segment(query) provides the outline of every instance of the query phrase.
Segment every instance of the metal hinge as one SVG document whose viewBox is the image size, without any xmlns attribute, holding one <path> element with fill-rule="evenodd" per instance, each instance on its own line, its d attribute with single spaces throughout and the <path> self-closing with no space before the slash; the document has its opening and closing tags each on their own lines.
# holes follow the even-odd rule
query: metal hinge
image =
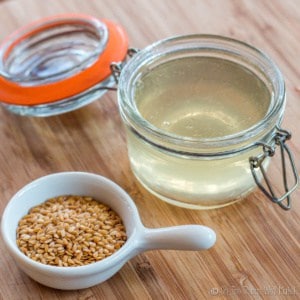
<svg viewBox="0 0 300 300">
<path fill-rule="evenodd" d="M 286 143 L 287 140 L 291 139 L 291 135 L 289 132 L 278 127 L 276 127 L 276 131 L 270 143 L 268 144 L 260 142 L 256 144 L 263 147 L 263 153 L 255 157 L 250 157 L 249 159 L 251 171 L 254 179 L 256 183 L 260 189 L 272 202 L 277 204 L 285 210 L 289 210 L 291 207 L 291 194 L 297 187 L 299 183 L 299 177 L 296 168 L 292 153 Z M 263 163 L 266 158 L 275 156 L 275 150 L 276 146 L 279 146 L 281 159 L 282 170 L 282 174 L 284 190 L 284 194 L 280 196 L 276 196 L 274 190 L 270 181 L 266 173 Z M 289 187 L 287 176 L 287 165 L 286 158 L 288 158 L 290 163 L 290 168 L 292 171 L 294 183 L 293 183 L 292 187 Z M 262 184 L 259 175 L 259 171 L 260 171 L 266 184 L 266 187 Z"/>
</svg>

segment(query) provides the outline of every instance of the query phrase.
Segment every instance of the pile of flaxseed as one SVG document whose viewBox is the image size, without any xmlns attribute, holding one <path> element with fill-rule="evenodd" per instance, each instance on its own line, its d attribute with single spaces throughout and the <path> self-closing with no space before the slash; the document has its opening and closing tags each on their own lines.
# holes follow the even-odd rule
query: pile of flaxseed
<svg viewBox="0 0 300 300">
<path fill-rule="evenodd" d="M 22 218 L 19 222 L 17 230 L 17 245 L 23 253 L 32 259 L 41 263 L 56 266 L 70 267 L 86 265 L 103 259 L 111 255 L 123 246 L 127 239 L 125 228 L 121 219 L 116 212 L 109 207 L 97 201 L 90 197 L 69 195 L 71 196 L 61 196 L 50 199 L 39 205 L 30 209 L 29 213 Z"/>
</svg>

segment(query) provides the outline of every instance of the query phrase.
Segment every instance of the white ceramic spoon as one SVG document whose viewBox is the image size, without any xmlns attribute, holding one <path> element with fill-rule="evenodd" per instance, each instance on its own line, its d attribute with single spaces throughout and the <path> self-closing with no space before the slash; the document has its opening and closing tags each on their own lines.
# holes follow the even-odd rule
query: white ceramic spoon
<svg viewBox="0 0 300 300">
<path fill-rule="evenodd" d="M 128 260 L 144 251 L 155 249 L 199 250 L 208 249 L 214 245 L 216 238 L 215 232 L 206 226 L 196 225 L 188 225 L 154 229 L 145 228 L 141 221 L 136 207 L 133 201 L 126 192 L 113 182 L 101 176 L 95 174 L 79 172 L 65 172 L 45 176 L 30 183 L 20 190 L 9 202 L 2 216 L 1 228 L 3 239 L 10 253 L 23 271 L 35 280 L 47 286 L 59 289 L 77 289 L 86 288 L 101 283 L 115 274 Z M 28 211 L 32 207 L 50 198 L 65 194 L 80 195 L 88 195 L 108 205 L 118 213 L 123 220 L 128 238 L 125 244 L 117 251 L 109 257 L 95 263 L 78 267 L 59 267 L 47 265 L 34 261 L 23 254 L 16 245 L 16 231 L 19 221 Z"/>
</svg>

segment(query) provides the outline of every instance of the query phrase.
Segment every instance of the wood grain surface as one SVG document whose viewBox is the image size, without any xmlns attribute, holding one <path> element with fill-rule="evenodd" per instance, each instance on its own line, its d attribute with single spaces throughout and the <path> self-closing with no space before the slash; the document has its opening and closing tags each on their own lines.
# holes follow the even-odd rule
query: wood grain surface
<svg viewBox="0 0 300 300">
<path fill-rule="evenodd" d="M 104 283 L 88 289 L 76 291 L 60 291 L 45 287 L 32 280 L 20 271 L 6 251 L 2 239 L 0 239 L 0 299 L 7 300 L 22 299 L 127 299 L 294 299 L 300 299 L 300 229 L 300 194 L 298 189 L 293 196 L 293 209 L 287 212 L 274 205 L 257 190 L 243 201 L 225 208 L 207 211 L 194 211 L 168 205 L 150 194 L 138 184 L 131 171 L 127 155 L 125 133 L 118 111 L 116 93 L 110 91 L 100 100 L 74 112 L 47 118 L 22 117 L 8 113 L 4 108 L 0 107 L 0 216 L 13 193 L 32 180 L 50 173 L 69 170 L 93 172 L 110 178 L 126 190 L 133 198 L 139 210 L 143 223 L 149 227 L 158 227 L 185 224 L 203 224 L 214 228 L 217 233 L 217 243 L 211 250 L 200 252 L 150 251 L 134 258 L 123 267 L 120 272 Z M 125 27 L 128 33 L 131 46 L 141 48 L 157 40 L 174 35 L 196 33 L 207 33 L 223 35 L 240 39 L 253 45 L 268 53 L 281 69 L 285 77 L 288 97 L 283 127 L 292 131 L 293 137 L 289 144 L 295 156 L 298 170 L 300 170 L 300 41 L 300 4 L 298 0 L 212 0 L 208 1 L 184 0 L 57 0 L 13 0 L 0 2 L 0 40 L 20 26 L 44 16 L 67 12 L 80 12 L 117 21 Z M 275 161 L 269 175 L 275 186 L 281 183 L 279 162 Z"/>
</svg>

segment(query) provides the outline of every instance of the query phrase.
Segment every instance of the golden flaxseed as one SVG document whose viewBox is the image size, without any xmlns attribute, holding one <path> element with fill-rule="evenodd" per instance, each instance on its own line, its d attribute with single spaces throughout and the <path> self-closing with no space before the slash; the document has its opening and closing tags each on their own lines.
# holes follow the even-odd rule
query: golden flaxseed
<svg viewBox="0 0 300 300">
<path fill-rule="evenodd" d="M 27 215 L 22 218 L 19 222 L 17 230 L 17 244 L 20 250 L 26 255 L 34 260 L 45 264 L 57 266 L 80 266 L 101 260 L 109 256 L 119 249 L 126 242 L 127 237 L 123 223 L 120 217 L 109 207 L 97 201 L 90 197 L 80 196 L 61 196 L 50 199 L 31 209 Z"/>
</svg>

